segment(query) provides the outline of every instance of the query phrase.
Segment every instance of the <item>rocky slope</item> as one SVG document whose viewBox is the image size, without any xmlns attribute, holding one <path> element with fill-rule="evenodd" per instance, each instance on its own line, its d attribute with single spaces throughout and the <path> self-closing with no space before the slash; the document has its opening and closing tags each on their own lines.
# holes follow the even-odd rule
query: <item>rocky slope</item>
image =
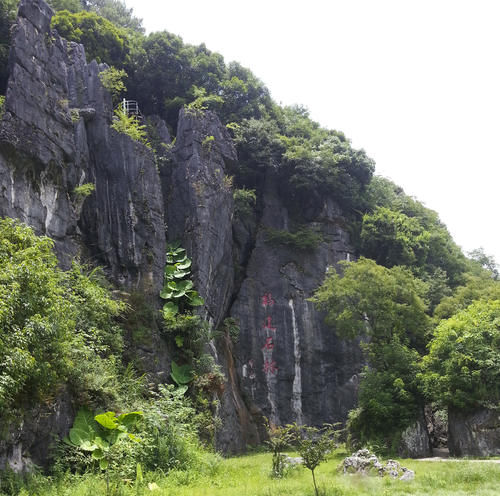
<svg viewBox="0 0 500 496">
<path fill-rule="evenodd" d="M 342 216 L 333 198 L 325 203 L 319 216 L 308 225 L 322 236 L 317 248 L 306 250 L 269 242 L 268 229 L 287 230 L 291 222 L 276 176 L 270 170 L 259 193 L 260 208 L 250 221 L 234 216 L 233 191 L 227 169 L 238 161 L 230 136 L 215 114 L 181 112 L 176 143 L 167 164 L 158 168 L 151 150 L 110 128 L 112 109 L 111 97 L 102 86 L 98 75 L 106 66 L 86 62 L 83 46 L 67 42 L 50 29 L 51 9 L 41 0 L 22 0 L 13 37 L 5 112 L 0 128 L 0 215 L 21 219 L 38 232 L 53 237 L 62 267 L 76 255 L 104 266 L 111 280 L 120 288 L 143 291 L 155 297 L 162 284 L 166 240 L 180 240 L 193 260 L 193 274 L 197 288 L 205 300 L 204 315 L 216 328 L 229 316 L 239 321 L 240 335 L 236 345 L 226 338 L 212 347 L 212 352 L 225 369 L 227 382 L 221 401 L 222 428 L 218 434 L 218 447 L 234 453 L 262 440 L 262 416 L 276 424 L 292 422 L 315 424 L 345 420 L 347 412 L 354 404 L 361 359 L 358 347 L 336 339 L 308 299 L 322 281 L 327 267 L 353 255 Z M 169 358 L 159 338 L 146 353 L 157 358 L 154 372 L 166 374 Z M 23 437 L 23 456 L 40 461 L 44 455 L 37 434 Z M 96 189 L 86 200 L 75 194 L 75 187 L 92 182 Z M 19 432 L 1 450 L 20 454 Z M 45 430 L 52 429 L 45 416 Z M 70 423 L 70 413 L 63 425 Z"/>
</svg>

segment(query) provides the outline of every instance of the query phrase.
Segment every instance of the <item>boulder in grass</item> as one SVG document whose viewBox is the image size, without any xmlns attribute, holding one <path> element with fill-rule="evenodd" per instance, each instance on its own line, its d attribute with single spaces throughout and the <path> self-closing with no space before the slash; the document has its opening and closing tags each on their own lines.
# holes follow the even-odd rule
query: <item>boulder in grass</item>
<svg viewBox="0 0 500 496">
<path fill-rule="evenodd" d="M 384 466 L 376 456 L 366 449 L 361 449 L 349 457 L 345 458 L 342 465 L 344 474 L 352 474 L 356 473 L 366 475 L 377 475 L 381 477 L 387 475 L 395 479 L 398 478 L 406 481 L 414 479 L 415 474 L 412 470 L 402 467 L 400 463 L 394 460 L 388 460 Z"/>
</svg>

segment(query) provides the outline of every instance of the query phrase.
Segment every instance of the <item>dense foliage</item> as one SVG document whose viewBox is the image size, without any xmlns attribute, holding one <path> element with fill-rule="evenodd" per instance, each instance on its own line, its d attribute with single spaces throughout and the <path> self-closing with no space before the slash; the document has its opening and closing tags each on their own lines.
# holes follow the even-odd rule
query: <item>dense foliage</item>
<svg viewBox="0 0 500 496">
<path fill-rule="evenodd" d="M 64 273 L 57 268 L 57 260 L 52 251 L 52 241 L 47 238 L 38 238 L 29 228 L 9 219 L 0 221 L 0 415 L 5 416 L 17 406 L 51 396 L 57 388 L 69 382 L 81 401 L 90 402 L 112 403 L 119 389 L 116 382 L 120 367 L 113 357 L 121 353 L 122 343 L 121 332 L 115 322 L 115 317 L 124 310 L 124 305 L 112 299 L 109 291 L 101 285 L 98 273 L 85 274 L 82 267 L 75 265 L 71 271 Z M 116 380 L 105 380 L 109 375 Z"/>
<path fill-rule="evenodd" d="M 364 370 L 359 395 L 358 408 L 351 413 L 349 425 L 352 444 L 377 442 L 384 446 L 390 446 L 395 438 L 418 417 L 420 396 L 416 379 L 420 354 L 425 348 L 425 336 L 429 323 L 423 298 L 426 288 L 424 283 L 418 280 L 407 270 L 400 267 L 386 268 L 362 257 L 358 262 L 343 262 L 343 277 L 335 271 L 330 271 L 313 299 L 327 314 L 327 320 L 341 336 L 352 338 L 365 336 L 369 339 L 363 341 L 368 367 Z"/>
<path fill-rule="evenodd" d="M 52 19 L 52 27 L 57 30 L 60 35 L 67 39 L 78 43 L 82 43 L 85 47 L 86 55 L 89 62 L 94 59 L 98 62 L 104 62 L 121 69 L 126 62 L 130 51 L 127 33 L 106 19 L 97 15 L 93 12 L 81 11 L 73 14 L 68 11 L 59 11 Z"/>
<path fill-rule="evenodd" d="M 500 284 L 495 278 L 495 263 L 487 270 L 481 267 L 485 264 L 470 263 L 471 272 L 463 275 L 464 284 L 449 294 L 442 289 L 440 298 L 431 289 L 436 286 L 436 278 L 425 281 L 418 279 L 410 269 L 395 265 L 388 269 L 372 260 L 361 258 L 356 262 L 344 262 L 342 275 L 330 270 L 313 299 L 326 313 L 326 320 L 342 337 L 363 339 L 361 344 L 368 364 L 362 374 L 357 408 L 350 412 L 348 426 L 350 443 L 355 446 L 368 443 L 393 451 L 397 451 L 401 433 L 421 416 L 425 401 L 457 409 L 497 408 L 500 402 L 499 377 L 500 364 L 499 311 Z M 434 308 L 434 318 L 430 317 L 426 302 L 432 302 L 434 297 L 439 304 Z M 434 333 L 429 331 L 437 324 Z"/>
<path fill-rule="evenodd" d="M 430 344 L 429 353 L 423 360 L 424 372 L 421 377 L 427 394 L 432 398 L 438 399 L 441 404 L 461 409 L 472 409 L 482 406 L 491 407 L 500 403 L 500 299 L 488 301 L 477 301 L 464 310 L 460 311 L 448 319 L 441 321 L 434 331 L 434 336 Z"/>
</svg>

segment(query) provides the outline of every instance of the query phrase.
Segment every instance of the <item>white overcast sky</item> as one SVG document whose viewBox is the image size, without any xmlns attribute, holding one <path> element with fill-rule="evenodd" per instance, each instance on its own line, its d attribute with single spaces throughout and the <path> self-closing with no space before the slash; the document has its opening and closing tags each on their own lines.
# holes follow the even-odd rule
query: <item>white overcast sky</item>
<svg viewBox="0 0 500 496">
<path fill-rule="evenodd" d="M 208 49 L 221 53 L 227 61 L 236 60 L 249 69 L 266 84 L 275 100 L 284 104 L 298 103 L 308 107 L 312 118 L 325 127 L 343 131 L 357 148 L 364 148 L 376 162 L 376 172 L 391 179 L 430 208 L 437 211 L 457 242 L 466 252 L 481 246 L 500 263 L 499 195 L 500 187 L 500 1 L 496 0 L 254 0 L 250 1 L 226 0 L 124 0 L 143 21 L 147 32 L 166 30 L 181 36 L 185 42 L 193 44 L 205 43 Z"/>
</svg>

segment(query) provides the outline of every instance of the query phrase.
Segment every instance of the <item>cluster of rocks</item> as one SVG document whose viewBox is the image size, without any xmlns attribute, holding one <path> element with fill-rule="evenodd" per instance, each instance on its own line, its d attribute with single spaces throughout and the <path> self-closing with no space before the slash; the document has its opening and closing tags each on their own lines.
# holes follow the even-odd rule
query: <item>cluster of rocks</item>
<svg viewBox="0 0 500 496">
<path fill-rule="evenodd" d="M 377 475 L 383 477 L 387 475 L 395 479 L 404 480 L 413 480 L 415 476 L 414 471 L 400 465 L 400 463 L 394 460 L 388 460 L 385 465 L 380 462 L 378 458 L 367 449 L 361 449 L 349 457 L 346 457 L 343 461 L 342 466 L 344 474 L 350 474 Z"/>
</svg>

